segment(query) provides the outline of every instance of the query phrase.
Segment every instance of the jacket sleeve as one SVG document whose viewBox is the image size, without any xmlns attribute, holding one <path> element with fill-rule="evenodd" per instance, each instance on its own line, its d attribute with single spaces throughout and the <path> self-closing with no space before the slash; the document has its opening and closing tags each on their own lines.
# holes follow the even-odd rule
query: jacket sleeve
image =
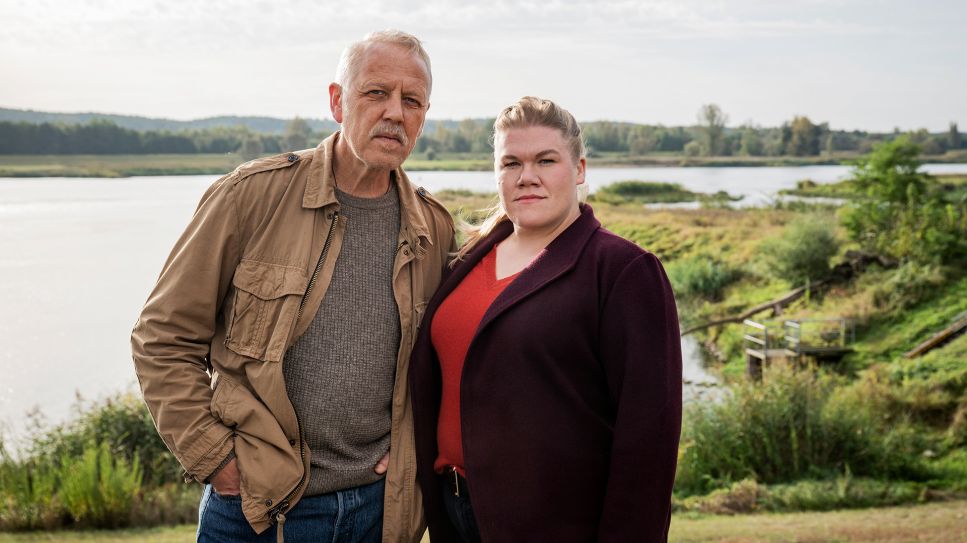
<svg viewBox="0 0 967 543">
<path fill-rule="evenodd" d="M 204 195 L 190 223 L 172 250 L 132 332 L 132 355 L 143 396 L 162 439 L 186 470 L 186 475 L 200 482 L 205 480 L 231 452 L 234 444 L 233 431 L 214 417 L 210 409 L 212 394 L 211 379 L 208 373 L 208 359 L 218 313 L 229 287 L 240 257 L 237 211 L 233 191 L 233 178 L 229 176 L 216 182 Z"/>
<path fill-rule="evenodd" d="M 604 365 L 615 414 L 610 469 L 598 537 L 599 542 L 667 542 L 681 422 L 681 350 L 677 312 L 671 287 L 657 257 L 646 253 L 631 261 L 618 276 L 602 307 L 600 336 L 601 340 L 601 360 Z"/>
</svg>

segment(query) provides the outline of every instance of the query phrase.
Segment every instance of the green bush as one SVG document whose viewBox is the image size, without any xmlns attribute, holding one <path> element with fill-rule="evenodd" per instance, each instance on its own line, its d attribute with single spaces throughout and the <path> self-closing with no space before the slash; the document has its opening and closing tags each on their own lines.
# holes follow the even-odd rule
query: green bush
<svg viewBox="0 0 967 543">
<path fill-rule="evenodd" d="M 967 443 L 963 443 L 957 448 L 955 448 L 945 455 L 933 461 L 930 466 L 932 471 L 933 480 L 930 481 L 931 486 L 935 486 L 946 489 L 950 491 L 962 493 L 967 492 L 967 448 Z"/>
<path fill-rule="evenodd" d="M 919 171 L 919 147 L 904 136 L 875 147 L 872 153 L 858 162 L 852 181 L 862 195 L 842 210 L 842 221 L 852 238 L 857 241 L 867 250 L 902 260 L 910 260 L 923 263 L 946 263 L 958 261 L 967 255 L 967 202 L 948 202 L 941 185 L 932 177 Z"/>
<path fill-rule="evenodd" d="M 603 192 L 623 196 L 629 198 L 653 196 L 673 192 L 685 192 L 681 185 L 672 183 L 660 182 L 648 182 L 632 180 L 618 181 L 600 188 L 598 192 Z"/>
<path fill-rule="evenodd" d="M 891 482 L 868 478 L 853 478 L 848 472 L 844 475 L 832 480 L 816 481 L 812 480 L 774 486 L 770 487 L 766 499 L 763 500 L 762 509 L 770 511 L 825 511 L 834 509 L 890 506 L 924 501 L 927 487 L 922 483 L 912 482 Z"/>
<path fill-rule="evenodd" d="M 737 270 L 721 262 L 709 257 L 695 256 L 672 261 L 666 268 L 667 273 L 675 291 L 677 297 L 684 299 L 706 299 L 712 301 L 721 299 L 723 289 L 738 278 L 740 274 Z"/>
<path fill-rule="evenodd" d="M 0 531 L 31 529 L 50 529 L 60 526 L 66 513 L 56 495 L 59 484 L 59 471 L 56 466 L 37 462 L 32 460 L 22 461 L 13 458 L 0 443 Z"/>
<path fill-rule="evenodd" d="M 59 495 L 65 507 L 75 522 L 82 526 L 102 528 L 115 528 L 129 525 L 131 513 L 135 499 L 141 489 L 142 477 L 139 462 L 137 458 L 130 464 L 122 457 L 114 457 L 105 442 L 98 445 L 91 444 L 85 449 L 80 457 L 65 457 L 62 462 L 60 475 L 61 485 Z"/>
<path fill-rule="evenodd" d="M 184 485 L 180 477 L 180 468 L 157 434 L 143 403 L 132 394 L 122 394 L 105 402 L 79 403 L 73 420 L 49 429 L 38 427 L 29 437 L 31 445 L 14 456 L 6 449 L 0 436 L 0 530 L 53 529 L 78 525 L 94 527 L 147 526 L 193 522 L 196 517 L 199 488 Z"/>
<path fill-rule="evenodd" d="M 765 370 L 762 384 L 747 382 L 735 385 L 731 395 L 719 404 L 709 405 L 694 404 L 686 410 L 681 458 L 676 484 L 679 491 L 686 494 L 703 493 L 749 477 L 766 484 L 783 483 L 805 478 L 829 478 L 848 469 L 860 476 L 918 480 L 926 475 L 919 460 L 923 447 L 919 434 L 901 423 L 888 428 L 862 404 L 863 399 L 838 395 L 837 377 L 811 370 L 794 371 L 778 363 Z"/>
<path fill-rule="evenodd" d="M 855 478 L 848 472 L 834 479 L 824 480 L 805 480 L 787 484 L 765 485 L 758 483 L 753 479 L 744 479 L 725 488 L 715 490 L 706 495 L 690 497 L 673 501 L 675 511 L 692 511 L 710 514 L 735 514 L 761 512 L 820 511 L 851 508 L 880 507 L 920 502 L 926 499 L 928 492 L 925 484 L 912 482 L 892 482 L 866 478 Z"/>
<path fill-rule="evenodd" d="M 829 220 L 819 216 L 808 216 L 794 220 L 788 225 L 780 237 L 767 240 L 761 245 L 770 273 L 795 285 L 801 284 L 809 280 L 818 280 L 826 278 L 830 271 L 829 261 L 838 251 L 838 243 L 835 233 L 835 227 Z"/>
<path fill-rule="evenodd" d="M 202 491 L 201 486 L 170 483 L 158 487 L 145 489 L 136 501 L 131 514 L 131 522 L 132 526 L 148 527 L 162 525 L 176 525 L 197 523 L 198 506 Z"/>
<path fill-rule="evenodd" d="M 79 402 L 75 407 L 75 416 L 72 420 L 34 435 L 28 456 L 53 464 L 65 457 L 79 457 L 91 442 L 105 444 L 112 455 L 123 459 L 131 465 L 137 457 L 142 468 L 145 482 L 152 485 L 180 482 L 182 470 L 180 465 L 161 440 L 143 401 L 133 393 L 124 393 L 99 402 Z"/>
<path fill-rule="evenodd" d="M 681 185 L 677 184 L 661 182 L 650 182 L 631 180 L 615 182 L 601 187 L 591 196 L 591 201 L 615 204 L 621 204 L 629 202 L 646 203 L 669 203 L 694 201 L 698 198 L 697 194 L 684 189 Z"/>
</svg>

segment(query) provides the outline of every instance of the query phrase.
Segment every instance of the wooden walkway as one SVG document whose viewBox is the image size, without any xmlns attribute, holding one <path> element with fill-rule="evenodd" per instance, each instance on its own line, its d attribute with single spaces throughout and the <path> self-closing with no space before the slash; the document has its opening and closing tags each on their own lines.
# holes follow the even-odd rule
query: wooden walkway
<svg viewBox="0 0 967 543">
<path fill-rule="evenodd" d="M 743 321 L 746 331 L 743 337 L 745 343 L 746 371 L 748 377 L 757 380 L 761 379 L 762 367 L 778 359 L 795 361 L 801 363 L 808 358 L 820 362 L 837 361 L 854 349 L 850 346 L 855 342 L 855 329 L 852 321 L 844 318 L 831 319 L 808 319 L 783 321 L 780 333 L 775 323 L 771 328 L 770 323 L 753 321 L 749 319 Z"/>
</svg>

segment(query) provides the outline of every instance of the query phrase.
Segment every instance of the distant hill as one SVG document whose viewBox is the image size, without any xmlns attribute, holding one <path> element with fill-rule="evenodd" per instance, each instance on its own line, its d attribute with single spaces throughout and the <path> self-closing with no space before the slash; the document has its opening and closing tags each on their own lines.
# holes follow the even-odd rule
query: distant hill
<svg viewBox="0 0 967 543">
<path fill-rule="evenodd" d="M 255 116 L 221 116 L 185 121 L 157 118 L 89 112 L 81 113 L 62 113 L 4 108 L 0 108 L 0 122 L 25 122 L 33 124 L 47 123 L 72 124 L 86 124 L 94 120 L 106 120 L 124 128 L 139 131 L 169 131 L 176 132 L 185 130 L 206 129 L 219 126 L 244 126 L 257 133 L 274 134 L 284 134 L 286 124 L 292 119 Z M 314 132 L 331 132 L 337 130 L 339 125 L 332 119 L 306 119 Z M 455 129 L 460 122 L 453 120 L 427 120 L 424 133 L 432 134 L 438 124 L 442 124 L 448 129 Z M 476 119 L 477 122 L 492 123 L 492 120 Z"/>
<path fill-rule="evenodd" d="M 60 113 L 0 108 L 0 121 L 34 123 L 86 124 L 94 120 L 104 120 L 109 121 L 121 127 L 139 131 L 177 131 L 212 128 L 218 126 L 245 126 L 254 132 L 272 134 L 283 134 L 286 125 L 291 119 L 249 116 L 224 116 L 185 121 L 157 118 L 89 112 L 81 113 Z M 338 129 L 338 124 L 331 120 L 305 119 L 315 132 L 330 132 Z"/>
</svg>

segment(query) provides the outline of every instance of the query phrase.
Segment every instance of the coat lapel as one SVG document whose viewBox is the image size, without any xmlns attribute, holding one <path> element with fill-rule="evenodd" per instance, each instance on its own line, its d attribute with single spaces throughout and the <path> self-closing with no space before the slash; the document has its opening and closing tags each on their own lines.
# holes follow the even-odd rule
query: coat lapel
<svg viewBox="0 0 967 543">
<path fill-rule="evenodd" d="M 585 246 L 595 231 L 600 227 L 600 223 L 594 216 L 590 206 L 585 204 L 581 208 L 581 216 L 549 245 L 538 259 L 523 271 L 501 294 L 492 304 L 483 317 L 475 335 L 479 335 L 485 326 L 501 314 L 565 273 L 574 267 Z M 459 285 L 470 272 L 493 248 L 513 231 L 513 225 L 509 220 L 498 224 L 493 232 L 478 243 L 443 281 L 429 303 L 424 317 L 425 327 L 429 325 L 440 305 Z M 429 339 L 424 346 L 418 344 L 417 349 L 431 349 Z"/>
<path fill-rule="evenodd" d="M 494 301 L 483 317 L 477 331 L 477 336 L 492 321 L 500 315 L 573 268 L 593 233 L 601 226 L 594 216 L 590 206 L 582 204 L 580 217 L 547 246 L 542 254 L 517 277 Z M 509 230 L 496 241 L 489 244 L 490 248 L 509 234 Z M 486 249 L 478 260 L 490 250 Z"/>
</svg>

